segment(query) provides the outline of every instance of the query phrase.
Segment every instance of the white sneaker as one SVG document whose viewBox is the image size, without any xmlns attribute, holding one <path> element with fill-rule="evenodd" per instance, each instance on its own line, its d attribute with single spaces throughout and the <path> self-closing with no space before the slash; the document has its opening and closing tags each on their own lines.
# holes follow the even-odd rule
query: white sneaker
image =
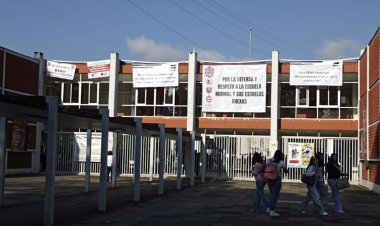
<svg viewBox="0 0 380 226">
<path fill-rule="evenodd" d="M 326 212 L 324 212 L 320 215 L 325 216 L 329 214 Z"/>
<path fill-rule="evenodd" d="M 280 215 L 274 211 L 270 211 L 269 214 L 269 216 L 274 217 L 276 217 Z"/>
</svg>

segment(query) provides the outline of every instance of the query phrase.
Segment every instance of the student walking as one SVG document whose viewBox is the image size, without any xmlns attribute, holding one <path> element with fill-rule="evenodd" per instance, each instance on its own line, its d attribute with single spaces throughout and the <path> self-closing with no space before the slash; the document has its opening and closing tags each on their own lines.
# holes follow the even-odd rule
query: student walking
<svg viewBox="0 0 380 226">
<path fill-rule="evenodd" d="M 323 158 L 323 153 L 321 152 L 317 152 L 315 155 L 315 157 L 318 161 L 318 163 L 316 167 L 317 168 L 318 176 L 316 185 L 316 189 L 318 193 L 322 204 L 326 203 L 325 202 L 326 196 L 327 195 L 325 191 L 325 181 L 324 177 L 325 169 L 324 171 L 325 166 Z M 310 201 L 312 201 L 312 197 L 310 196 L 306 196 L 310 198 L 306 199 L 305 197 L 305 207 L 307 206 Z M 314 206 L 315 212 L 318 212 L 319 206 L 317 205 L 313 202 Z"/>
<path fill-rule="evenodd" d="M 325 203 L 323 204 L 327 204 L 329 202 L 334 202 L 335 206 L 335 212 L 338 213 L 344 213 L 340 197 L 340 194 L 337 186 L 336 179 L 340 179 L 340 176 L 344 176 L 345 174 L 341 172 L 339 163 L 338 163 L 337 159 L 337 155 L 338 154 L 335 153 L 331 154 L 331 155 L 327 165 L 328 179 L 327 181 L 329 186 L 331 190 L 331 194 L 327 197 Z"/>
<path fill-rule="evenodd" d="M 322 204 L 320 196 L 317 190 L 319 179 L 320 176 L 318 170 L 318 166 L 319 162 L 318 158 L 314 157 L 311 157 L 310 160 L 309 164 L 306 170 L 305 174 L 307 177 L 311 177 L 315 176 L 315 181 L 313 185 L 311 185 L 307 184 L 308 193 L 301 204 L 299 209 L 301 213 L 306 213 L 305 209 L 308 204 L 311 199 L 317 209 L 317 210 L 320 215 L 326 215 L 328 214 L 325 210 L 323 205 Z"/>
<path fill-rule="evenodd" d="M 112 173 L 112 167 L 113 157 L 113 153 L 112 151 L 108 151 L 107 158 L 107 182 L 110 182 Z"/>
<path fill-rule="evenodd" d="M 282 172 L 288 173 L 288 170 L 286 165 L 284 161 L 284 156 L 282 151 L 280 150 L 276 150 L 272 159 L 268 160 L 270 161 L 268 162 L 275 163 L 277 167 L 277 172 L 278 174 L 276 179 L 274 180 L 269 180 L 268 182 L 268 186 L 270 191 L 269 208 L 269 216 L 275 217 L 280 215 L 275 211 L 276 205 L 277 203 L 279 198 L 282 185 Z"/>
<path fill-rule="evenodd" d="M 266 210 L 269 211 L 269 204 L 268 200 L 265 195 L 264 190 L 266 183 L 263 178 L 263 165 L 264 161 L 260 153 L 256 152 L 255 152 L 253 156 L 253 160 L 252 160 L 254 165 L 253 168 L 253 176 L 255 177 L 256 183 L 256 195 L 253 201 L 253 210 L 258 213 L 259 213 L 260 211 L 261 201 L 264 205 Z"/>
</svg>

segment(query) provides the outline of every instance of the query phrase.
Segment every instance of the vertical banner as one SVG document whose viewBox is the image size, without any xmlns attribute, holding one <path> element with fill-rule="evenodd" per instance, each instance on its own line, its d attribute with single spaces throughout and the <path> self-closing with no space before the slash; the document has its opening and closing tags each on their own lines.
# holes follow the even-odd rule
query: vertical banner
<svg viewBox="0 0 380 226">
<path fill-rule="evenodd" d="M 322 62 L 290 62 L 290 85 L 297 86 L 297 85 L 302 86 L 342 86 L 343 68 L 343 61 L 324 61 Z"/>
<path fill-rule="evenodd" d="M 87 62 L 87 66 L 89 71 L 88 76 L 89 79 L 105 77 L 109 77 L 110 69 L 110 60 L 102 60 L 104 61 L 99 61 Z"/>
<path fill-rule="evenodd" d="M 258 113 L 266 111 L 266 65 L 259 64 L 261 65 L 203 65 L 203 70 L 202 111 L 204 112 L 254 112 Z"/>
<path fill-rule="evenodd" d="M 14 151 L 25 151 L 25 145 L 27 129 L 27 124 L 25 121 L 17 119 L 14 119 L 13 121 L 12 132 L 11 150 Z"/>
<path fill-rule="evenodd" d="M 287 166 L 290 168 L 307 168 L 308 165 L 312 156 L 314 156 L 314 143 L 288 143 L 288 157 Z"/>
<path fill-rule="evenodd" d="M 177 87 L 179 84 L 179 80 L 178 63 L 167 63 L 163 64 L 137 64 L 133 65 L 133 87 L 137 88 L 156 87 Z"/>
<path fill-rule="evenodd" d="M 61 63 L 56 62 L 52 61 L 47 61 L 47 76 L 52 77 L 60 78 L 62 79 L 73 80 L 76 68 L 76 65 L 73 64 Z"/>
</svg>

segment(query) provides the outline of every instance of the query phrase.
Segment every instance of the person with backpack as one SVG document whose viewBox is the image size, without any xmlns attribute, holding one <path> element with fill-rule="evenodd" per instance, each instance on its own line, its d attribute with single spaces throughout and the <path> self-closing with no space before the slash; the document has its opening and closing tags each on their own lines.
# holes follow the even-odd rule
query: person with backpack
<svg viewBox="0 0 380 226">
<path fill-rule="evenodd" d="M 284 156 L 282 151 L 280 150 L 276 150 L 272 159 L 271 159 L 265 164 L 264 173 L 264 179 L 266 179 L 268 183 L 269 191 L 270 189 L 269 209 L 268 214 L 269 212 L 269 216 L 275 217 L 280 215 L 276 212 L 275 211 L 276 205 L 278 201 L 282 184 L 282 176 L 281 178 L 282 171 L 288 174 L 288 170 L 284 160 Z M 270 170 L 267 168 L 274 168 L 274 170 Z"/>
<path fill-rule="evenodd" d="M 267 210 L 268 210 L 269 206 L 268 200 L 265 196 L 264 190 L 266 183 L 263 178 L 263 169 L 264 161 L 260 153 L 256 152 L 255 152 L 252 159 L 253 163 L 253 169 L 252 173 L 255 178 L 256 182 L 256 196 L 253 201 L 253 209 L 256 213 L 260 213 L 261 200 L 264 205 Z"/>
<path fill-rule="evenodd" d="M 314 157 L 311 157 L 305 173 L 305 176 L 310 177 L 315 177 L 314 182 L 313 184 L 307 184 L 307 188 L 308 190 L 307 195 L 304 199 L 299 208 L 300 212 L 304 214 L 305 213 L 306 213 L 305 209 L 310 200 L 312 200 L 314 204 L 317 208 L 319 215 L 320 215 L 324 216 L 328 214 L 325 210 L 323 205 L 322 204 L 320 196 L 317 190 L 317 185 L 319 181 L 320 176 L 318 172 L 318 166 L 319 162 L 318 158 Z"/>
<path fill-rule="evenodd" d="M 325 172 L 324 168 L 325 166 L 323 158 L 323 153 L 321 152 L 317 152 L 315 155 L 315 157 L 318 161 L 317 169 L 318 173 L 318 179 L 316 184 L 316 188 L 318 193 L 321 200 L 321 203 L 324 204 L 326 196 L 327 196 L 325 189 L 325 181 L 324 176 Z M 305 205 L 306 207 L 311 200 L 312 202 L 312 198 L 310 195 L 309 198 L 304 200 L 305 201 Z M 314 203 L 313 202 L 315 211 L 318 212 L 318 208 L 320 207 Z"/>
</svg>

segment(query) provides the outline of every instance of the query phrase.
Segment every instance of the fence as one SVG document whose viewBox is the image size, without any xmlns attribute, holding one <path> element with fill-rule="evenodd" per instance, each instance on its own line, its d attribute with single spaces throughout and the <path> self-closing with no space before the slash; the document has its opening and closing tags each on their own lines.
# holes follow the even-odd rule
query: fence
<svg viewBox="0 0 380 226">
<path fill-rule="evenodd" d="M 259 152 L 264 156 L 269 156 L 269 136 L 229 136 L 215 135 L 211 141 L 206 144 L 206 176 L 211 177 L 219 177 L 242 180 L 251 180 L 253 179 L 250 173 L 252 166 L 252 157 L 255 152 Z M 323 152 L 324 162 L 328 162 L 328 155 L 334 152 L 338 154 L 338 159 L 342 166 L 344 173 L 348 174 L 351 182 L 358 182 L 358 138 L 343 138 L 331 137 L 327 138 L 319 137 L 288 137 L 284 136 L 282 139 L 282 150 L 284 150 L 286 160 L 288 156 L 288 143 L 313 143 L 316 152 Z M 84 173 L 85 166 L 85 162 L 83 158 L 83 151 L 79 143 L 80 137 L 85 137 L 87 133 L 67 133 L 61 132 L 59 136 L 56 173 L 61 174 Z M 159 137 L 142 137 L 141 164 L 141 175 L 149 178 L 158 177 Z M 123 134 L 119 134 L 118 139 L 117 158 L 118 174 L 124 176 L 133 176 L 134 170 L 134 135 Z M 177 166 L 178 159 L 175 140 L 166 139 L 165 152 L 165 176 L 176 176 L 178 171 Z M 91 174 L 99 174 L 100 170 L 100 162 L 96 155 L 100 156 L 100 147 L 96 147 L 96 140 L 99 140 L 100 133 L 93 133 L 92 153 L 91 170 Z M 304 169 L 298 168 L 291 168 L 288 174 L 283 175 L 284 181 L 299 181 L 302 173 Z M 195 146 L 196 151 L 195 156 L 195 175 L 200 175 L 201 141 L 196 141 Z M 191 162 L 185 160 L 189 158 L 187 144 L 183 144 L 183 163 L 180 170 L 182 175 L 186 175 L 186 165 Z"/>
</svg>

